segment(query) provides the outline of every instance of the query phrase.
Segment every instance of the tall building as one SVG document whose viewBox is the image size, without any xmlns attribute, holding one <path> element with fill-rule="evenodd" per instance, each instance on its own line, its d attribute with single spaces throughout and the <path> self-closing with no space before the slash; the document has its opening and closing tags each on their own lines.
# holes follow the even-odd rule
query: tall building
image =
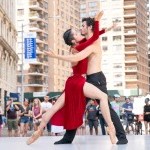
<svg viewBox="0 0 150 150">
<path fill-rule="evenodd" d="M 16 53 L 16 36 L 17 34 L 15 24 L 16 12 L 15 8 L 16 4 L 16 1 L 14 0 L 10 0 L 8 1 L 4 0 L 0 0 L 0 101 L 2 104 L 3 107 L 4 105 L 4 100 L 6 96 L 9 96 L 10 92 L 16 92 L 16 74 L 18 57 Z"/>
<path fill-rule="evenodd" d="M 106 76 L 107 80 L 107 86 L 108 90 L 118 90 L 121 95 L 127 95 L 125 96 L 134 95 L 139 95 L 149 92 L 149 80 L 148 61 L 148 57 L 147 53 L 148 51 L 147 16 L 147 0 L 142 0 L 144 1 L 138 0 L 106 0 L 94 1 L 86 0 L 81 2 L 82 4 L 80 8 L 81 10 L 81 18 L 84 17 L 89 16 L 92 10 L 89 10 L 89 6 L 92 5 L 95 12 L 100 10 L 104 10 L 104 14 L 100 24 L 101 28 L 105 28 L 111 25 L 114 21 L 119 25 L 114 30 L 106 33 L 102 36 L 101 43 L 103 53 L 102 68 L 103 71 Z"/>
<path fill-rule="evenodd" d="M 48 50 L 48 0 L 27 0 L 23 1 L 17 0 L 17 25 L 18 35 L 17 46 L 18 44 L 17 52 L 20 59 L 19 58 L 18 69 L 18 86 L 18 92 L 29 92 L 48 92 L 48 73 L 49 67 L 48 60 L 48 56 L 44 54 L 43 50 Z M 22 44 L 22 37 L 29 32 L 35 32 L 36 34 L 36 61 L 34 62 L 26 63 L 24 59 L 22 62 L 22 57 L 24 57 L 24 47 Z M 22 80 L 22 74 L 23 76 L 23 83 Z M 22 63 L 23 65 L 23 70 L 22 67 Z"/>
<path fill-rule="evenodd" d="M 56 54 L 65 55 L 69 54 L 69 48 L 64 42 L 63 37 L 63 33 L 68 29 L 72 27 L 76 29 L 79 29 L 80 24 L 79 19 L 80 21 L 80 0 L 49 0 L 49 46 Z M 71 74 L 70 63 L 63 61 L 55 59 L 50 59 L 50 72 L 49 91 L 62 91 L 64 88 L 65 82 L 67 78 Z"/>
<path fill-rule="evenodd" d="M 80 5 L 80 17 L 81 19 L 85 17 L 94 17 L 96 13 L 100 11 L 100 0 L 93 0 L 95 1 L 91 0 L 80 0 L 81 4 Z"/>
<path fill-rule="evenodd" d="M 147 1 L 148 5 L 147 3 L 148 10 L 147 15 L 148 19 L 147 17 L 148 21 L 148 58 L 149 64 L 148 62 L 149 66 L 149 92 L 150 90 L 150 1 L 148 0 Z"/>
<path fill-rule="evenodd" d="M 22 93 L 22 86 L 23 88 L 23 92 L 45 92 L 52 91 L 50 92 L 62 91 L 64 88 L 65 82 L 68 76 L 71 74 L 70 63 L 52 58 L 48 58 L 48 56 L 43 53 L 43 50 L 47 50 L 51 49 L 58 54 L 69 54 L 69 47 L 64 44 L 63 37 L 63 32 L 72 27 L 78 29 L 80 25 L 79 22 L 80 15 L 79 10 L 80 5 L 79 0 L 64 0 L 66 1 L 60 0 L 29 0 L 23 1 L 17 0 L 17 22 L 18 28 L 17 26 L 18 32 L 18 54 L 20 59 L 18 67 L 18 91 Z M 37 50 L 36 48 L 37 56 L 37 61 L 33 63 L 23 63 L 23 74 L 22 71 L 22 31 L 21 27 L 23 24 L 23 33 L 31 31 L 37 34 L 36 42 Z M 24 79 L 22 83 L 22 73 Z"/>
</svg>

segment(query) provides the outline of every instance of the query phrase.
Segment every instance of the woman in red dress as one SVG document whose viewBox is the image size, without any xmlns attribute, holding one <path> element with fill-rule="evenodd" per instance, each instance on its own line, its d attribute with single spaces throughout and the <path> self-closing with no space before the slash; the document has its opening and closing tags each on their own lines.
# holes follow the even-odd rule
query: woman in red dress
<svg viewBox="0 0 150 150">
<path fill-rule="evenodd" d="M 42 119 L 42 121 L 39 127 L 39 130 L 36 132 L 28 139 L 27 144 L 30 144 L 34 142 L 40 135 L 40 134 L 47 123 L 58 110 L 60 110 L 58 114 L 63 114 L 64 116 L 62 120 L 56 119 L 52 120 L 52 122 L 56 125 L 63 125 L 65 129 L 69 130 L 74 129 L 75 129 L 80 126 L 83 122 L 83 116 L 85 109 L 85 98 L 88 97 L 94 99 L 98 99 L 101 101 L 101 105 L 103 106 L 101 109 L 105 119 L 108 125 L 109 130 L 109 134 L 111 142 L 114 144 L 116 143 L 115 134 L 115 129 L 110 116 L 110 112 L 108 106 L 108 99 L 107 95 L 91 84 L 87 83 L 85 77 L 85 75 L 87 71 L 87 67 L 88 59 L 86 58 L 83 60 L 79 61 L 76 65 L 72 67 L 73 69 L 73 75 L 67 79 L 64 92 L 62 94 L 58 99 L 54 106 L 45 113 Z M 98 22 L 99 18 L 102 16 L 103 12 L 101 12 L 94 18 L 96 18 L 94 30 L 95 31 L 93 35 L 89 40 L 85 41 L 85 39 L 81 40 L 80 44 L 77 46 L 73 46 L 76 50 L 80 51 L 84 49 L 98 39 L 99 35 L 99 27 Z M 77 34 L 73 34 L 75 39 L 79 39 L 80 38 Z M 71 45 L 71 43 L 67 43 L 66 44 Z M 100 33 L 102 33 L 105 31 L 101 31 Z"/>
</svg>

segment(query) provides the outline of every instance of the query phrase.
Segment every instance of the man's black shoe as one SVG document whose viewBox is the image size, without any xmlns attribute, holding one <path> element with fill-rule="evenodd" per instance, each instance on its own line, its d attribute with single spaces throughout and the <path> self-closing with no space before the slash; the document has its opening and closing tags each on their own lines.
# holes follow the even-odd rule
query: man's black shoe
<svg viewBox="0 0 150 150">
<path fill-rule="evenodd" d="M 55 145 L 60 144 L 71 144 L 73 142 L 66 140 L 68 139 L 62 139 L 58 141 L 57 141 L 54 143 Z"/>
<path fill-rule="evenodd" d="M 126 139 L 122 139 L 124 140 L 120 140 L 115 144 L 120 145 L 127 144 L 128 142 L 128 140 Z"/>
</svg>

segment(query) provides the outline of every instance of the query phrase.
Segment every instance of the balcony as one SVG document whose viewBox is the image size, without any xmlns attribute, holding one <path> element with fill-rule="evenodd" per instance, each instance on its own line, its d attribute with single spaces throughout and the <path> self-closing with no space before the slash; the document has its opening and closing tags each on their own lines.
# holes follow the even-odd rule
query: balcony
<svg viewBox="0 0 150 150">
<path fill-rule="evenodd" d="M 134 35 L 135 37 L 136 33 L 136 29 L 125 29 L 124 31 L 124 35 Z"/>
<path fill-rule="evenodd" d="M 36 40 L 37 43 L 41 43 L 48 44 L 48 41 L 47 37 L 41 36 L 42 35 L 37 35 Z"/>
<path fill-rule="evenodd" d="M 136 4 L 135 1 L 125 1 L 124 4 L 124 9 L 129 9 L 136 8 Z"/>
<path fill-rule="evenodd" d="M 124 16 L 125 18 L 136 17 L 136 11 L 134 10 L 125 10 L 124 12 Z"/>
<path fill-rule="evenodd" d="M 127 48 L 126 46 L 125 48 L 125 54 L 136 54 L 137 52 L 136 48 L 132 47 Z"/>
<path fill-rule="evenodd" d="M 137 63 L 138 60 L 137 57 L 125 57 L 125 63 Z"/>
<path fill-rule="evenodd" d="M 126 75 L 125 78 L 126 82 L 134 82 L 138 80 L 138 79 L 137 75 Z"/>
<path fill-rule="evenodd" d="M 133 83 L 127 83 L 126 86 L 126 88 L 131 89 L 132 89 L 136 88 L 137 90 L 137 84 Z"/>
<path fill-rule="evenodd" d="M 38 45 L 36 48 L 36 53 L 39 54 L 43 54 L 43 48 L 40 48 Z"/>
<path fill-rule="evenodd" d="M 39 13 L 36 11 L 31 11 L 29 15 L 29 19 L 35 21 L 42 21 L 46 23 L 48 23 L 48 17 Z"/>
<path fill-rule="evenodd" d="M 125 19 L 124 22 L 124 26 L 126 27 L 130 26 L 128 27 L 132 26 L 136 26 L 136 20 L 134 19 Z"/>
<path fill-rule="evenodd" d="M 41 25 L 36 23 L 32 24 L 32 21 L 29 27 L 29 30 L 32 31 L 39 32 L 43 32 L 44 30 L 44 26 Z"/>
<path fill-rule="evenodd" d="M 29 75 L 33 75 L 36 76 L 34 75 L 38 76 L 42 76 L 44 74 L 43 69 L 35 68 L 30 68 L 28 72 Z"/>
<path fill-rule="evenodd" d="M 136 45 L 136 38 L 125 38 L 125 45 Z"/>
<path fill-rule="evenodd" d="M 34 65 L 39 65 L 40 66 L 41 65 L 48 66 L 48 59 L 46 58 L 40 58 L 38 56 L 36 60 L 38 61 L 32 62 L 29 64 Z"/>
<path fill-rule="evenodd" d="M 48 11 L 46 7 L 44 7 L 43 3 L 35 1 L 30 1 L 29 6 L 30 9 L 33 10 L 37 10 L 35 11 L 42 10 L 46 12 Z"/>
<path fill-rule="evenodd" d="M 43 83 L 44 85 L 44 81 L 42 80 L 33 79 L 29 79 L 28 82 L 29 86 L 44 86 Z"/>
<path fill-rule="evenodd" d="M 137 72 L 138 70 L 137 66 L 126 66 L 125 68 L 125 72 Z"/>
</svg>

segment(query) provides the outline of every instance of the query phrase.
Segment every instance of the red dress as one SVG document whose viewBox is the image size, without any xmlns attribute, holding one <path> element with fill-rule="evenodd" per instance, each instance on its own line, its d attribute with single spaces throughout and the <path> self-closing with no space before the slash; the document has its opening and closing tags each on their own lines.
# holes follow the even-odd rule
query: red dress
<svg viewBox="0 0 150 150">
<path fill-rule="evenodd" d="M 82 125 L 83 121 L 83 116 L 85 109 L 86 103 L 86 99 L 83 92 L 83 88 L 84 84 L 86 81 L 85 77 L 82 75 L 85 75 L 87 71 L 88 59 L 89 58 L 86 58 L 82 60 L 78 62 L 78 63 L 76 66 L 72 67 L 73 71 L 73 75 L 68 78 L 65 85 L 65 91 L 64 89 L 65 95 L 65 103 L 64 107 L 55 114 L 51 119 L 51 124 L 59 126 L 64 126 L 64 129 L 70 130 L 75 129 Z M 99 35 L 99 34 L 103 34 L 106 31 L 102 30 L 99 33 L 99 26 L 98 22 L 95 22 L 94 33 L 92 37 L 89 40 L 83 39 L 78 46 L 74 47 L 79 51 L 80 51 L 84 49 L 88 46 L 92 44 L 94 41 L 98 39 Z"/>
</svg>

